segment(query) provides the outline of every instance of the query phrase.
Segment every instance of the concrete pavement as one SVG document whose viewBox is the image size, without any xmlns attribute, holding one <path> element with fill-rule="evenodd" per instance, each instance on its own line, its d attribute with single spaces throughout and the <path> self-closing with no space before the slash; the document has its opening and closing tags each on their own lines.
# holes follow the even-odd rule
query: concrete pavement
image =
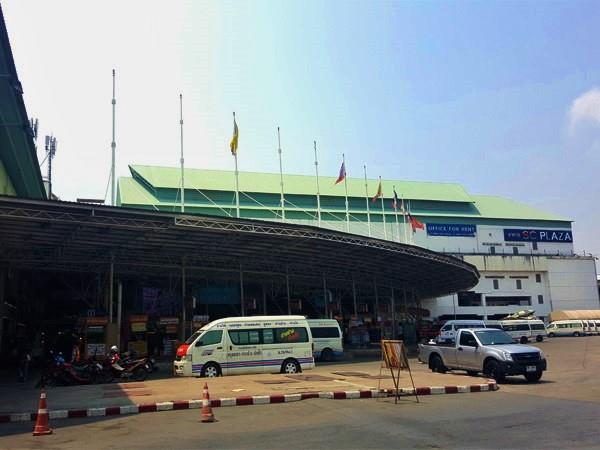
<svg viewBox="0 0 600 450">
<path fill-rule="evenodd" d="M 283 395 L 313 392 L 356 391 L 368 391 L 378 389 L 392 389 L 394 386 L 388 369 L 380 369 L 380 361 L 333 364 L 324 365 L 298 375 L 266 374 L 243 375 L 205 379 L 185 377 L 149 379 L 141 383 L 132 382 L 100 385 L 57 387 L 47 390 L 48 406 L 49 410 L 60 410 L 125 406 L 184 400 L 201 399 L 204 383 L 208 381 L 211 398 L 215 399 L 245 396 L 267 396 L 275 394 Z M 0 396 L 3 400 L 0 404 L 0 415 L 13 413 L 32 412 L 36 410 L 39 398 L 39 390 L 29 386 L 17 385 L 0 386 Z M 466 386 L 487 383 L 488 379 L 469 377 L 461 373 L 444 375 L 431 372 L 424 366 L 411 359 L 412 374 L 415 386 L 422 387 Z M 413 387 L 408 371 L 402 371 L 399 385 L 406 389 Z M 163 366 L 163 371 L 169 370 Z"/>
</svg>

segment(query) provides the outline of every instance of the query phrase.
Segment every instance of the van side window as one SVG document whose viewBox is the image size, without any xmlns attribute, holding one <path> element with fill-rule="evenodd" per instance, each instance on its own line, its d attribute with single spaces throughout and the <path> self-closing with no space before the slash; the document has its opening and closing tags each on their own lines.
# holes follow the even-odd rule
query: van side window
<svg viewBox="0 0 600 450">
<path fill-rule="evenodd" d="M 213 330 L 205 333 L 200 340 L 196 344 L 197 347 L 218 344 L 220 344 L 222 340 L 222 336 L 223 330 Z"/>
<path fill-rule="evenodd" d="M 263 343 L 266 344 L 273 344 L 274 342 L 274 330 L 272 329 L 263 329 Z"/>
<path fill-rule="evenodd" d="M 530 325 L 532 330 L 544 330 L 545 328 L 544 324 L 532 324 Z"/>
<path fill-rule="evenodd" d="M 313 338 L 338 338 L 340 337 L 339 333 L 339 329 L 336 327 L 314 327 L 316 328 L 311 327 L 311 333 Z"/>
<path fill-rule="evenodd" d="M 233 344 L 238 345 L 256 345 L 261 343 L 260 335 L 262 330 L 258 329 L 253 330 L 228 330 L 229 336 Z"/>
<path fill-rule="evenodd" d="M 308 336 L 307 329 L 302 327 L 287 327 L 283 328 L 275 328 L 275 343 L 287 343 L 308 342 Z"/>
</svg>

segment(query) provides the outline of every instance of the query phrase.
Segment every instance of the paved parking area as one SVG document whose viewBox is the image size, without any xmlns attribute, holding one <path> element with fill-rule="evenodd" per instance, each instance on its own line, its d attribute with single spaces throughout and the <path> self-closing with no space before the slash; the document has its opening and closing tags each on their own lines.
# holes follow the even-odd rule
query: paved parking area
<svg viewBox="0 0 600 450">
<path fill-rule="evenodd" d="M 202 398 L 203 383 L 208 382 L 211 398 L 227 398 L 240 396 L 357 390 L 386 389 L 393 389 L 393 383 L 388 369 L 381 369 L 381 361 L 351 363 L 346 362 L 323 365 L 319 365 L 314 369 L 297 375 L 267 374 L 240 375 L 208 379 L 191 377 L 166 377 L 155 379 L 150 378 L 142 383 L 131 382 L 127 383 L 81 386 L 56 387 L 47 390 L 48 406 L 50 410 L 63 409 L 106 407 Z M 0 388 L 0 396 L 3 400 L 0 404 L 0 414 L 35 411 L 39 398 L 39 389 L 18 385 L 5 385 Z M 462 373 L 444 375 L 431 373 L 424 365 L 418 364 L 416 360 L 410 360 L 415 386 L 467 385 L 485 383 L 485 379 L 475 379 Z M 407 388 L 413 387 L 408 370 L 401 373 L 400 386 Z M 163 366 L 163 371 L 169 370 Z"/>
</svg>

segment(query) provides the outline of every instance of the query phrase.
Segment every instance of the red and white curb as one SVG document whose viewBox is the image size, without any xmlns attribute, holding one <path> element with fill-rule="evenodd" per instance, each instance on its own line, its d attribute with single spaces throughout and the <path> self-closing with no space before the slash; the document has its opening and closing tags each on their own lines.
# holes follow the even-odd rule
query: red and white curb
<svg viewBox="0 0 600 450">
<path fill-rule="evenodd" d="M 259 396 L 244 396 L 211 400 L 211 407 L 242 406 L 295 402 L 308 399 L 350 399 L 381 398 L 394 396 L 394 391 L 389 390 L 367 390 L 316 392 L 309 392 L 293 394 L 279 394 Z M 198 409 L 202 407 L 202 400 L 183 400 L 132 405 L 81 409 L 57 410 L 49 410 L 49 419 L 83 418 L 88 417 L 111 416 L 163 411 L 193 409 Z M 464 393 L 491 391 L 499 389 L 494 381 L 489 383 L 466 386 L 416 387 L 416 394 L 421 396 L 428 395 Z M 31 421 L 35 421 L 37 417 L 37 412 L 30 413 L 17 413 L 0 415 L 0 423 Z M 406 396 L 415 394 L 415 389 L 409 388 L 401 388 L 400 395 Z"/>
</svg>

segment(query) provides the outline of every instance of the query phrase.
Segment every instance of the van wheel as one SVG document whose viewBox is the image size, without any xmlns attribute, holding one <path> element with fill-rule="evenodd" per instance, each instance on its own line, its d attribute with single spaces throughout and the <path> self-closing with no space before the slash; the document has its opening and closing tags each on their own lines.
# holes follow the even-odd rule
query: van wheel
<svg viewBox="0 0 600 450">
<path fill-rule="evenodd" d="M 282 363 L 281 372 L 282 373 L 291 374 L 300 373 L 301 369 L 300 365 L 296 360 L 292 359 L 287 359 Z"/>
<path fill-rule="evenodd" d="M 333 361 L 334 357 L 333 351 L 331 349 L 327 348 L 325 348 L 321 353 L 321 360 L 325 362 L 328 362 Z"/>
<path fill-rule="evenodd" d="M 217 377 L 221 375 L 221 370 L 219 366 L 217 364 L 209 362 L 202 367 L 201 373 L 201 377 Z"/>
<path fill-rule="evenodd" d="M 467 369 L 467 374 L 470 376 L 476 376 L 478 375 L 478 371 L 468 370 Z"/>
<path fill-rule="evenodd" d="M 484 373 L 489 376 L 495 379 L 498 384 L 504 381 L 506 376 L 504 371 L 496 360 L 489 360 L 484 367 Z"/>
<path fill-rule="evenodd" d="M 551 332 L 547 335 L 550 337 L 555 337 L 555 334 L 552 332 Z"/>
<path fill-rule="evenodd" d="M 520 339 L 520 343 L 523 344 L 529 343 L 528 342 L 528 338 L 524 336 L 523 335 Z"/>
<path fill-rule="evenodd" d="M 536 342 L 542 342 L 543 340 L 543 336 L 539 335 L 537 336 L 536 337 Z"/>
<path fill-rule="evenodd" d="M 579 337 L 580 335 L 580 333 L 578 332 L 574 332 L 573 335 L 575 337 Z"/>
<path fill-rule="evenodd" d="M 432 355 L 430 361 L 430 368 L 432 372 L 443 373 L 441 374 L 446 373 L 448 369 L 447 368 L 443 363 L 442 359 L 437 355 Z"/>
</svg>

